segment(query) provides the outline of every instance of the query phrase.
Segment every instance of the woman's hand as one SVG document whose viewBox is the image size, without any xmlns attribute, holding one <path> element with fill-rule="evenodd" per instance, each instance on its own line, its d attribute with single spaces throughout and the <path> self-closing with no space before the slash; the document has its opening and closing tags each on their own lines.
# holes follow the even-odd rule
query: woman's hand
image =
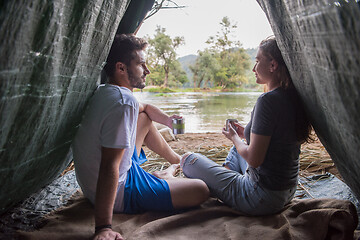
<svg viewBox="0 0 360 240">
<path fill-rule="evenodd" d="M 244 125 L 243 127 L 240 123 L 236 122 L 232 122 L 233 126 L 234 126 L 236 131 L 240 138 L 243 138 L 241 139 L 245 138 L 244 133 Z"/>
<path fill-rule="evenodd" d="M 94 235 L 93 240 L 124 240 L 124 238 L 119 234 L 121 233 L 116 232 L 109 228 L 105 229 L 104 229 L 98 232 Z"/>
<path fill-rule="evenodd" d="M 233 144 L 236 138 L 240 138 L 240 137 L 236 130 L 234 129 L 232 124 L 230 123 L 228 123 L 228 127 L 227 125 L 228 131 L 227 131 L 225 126 L 222 131 L 222 132 L 225 136 L 227 138 L 233 142 Z"/>
</svg>

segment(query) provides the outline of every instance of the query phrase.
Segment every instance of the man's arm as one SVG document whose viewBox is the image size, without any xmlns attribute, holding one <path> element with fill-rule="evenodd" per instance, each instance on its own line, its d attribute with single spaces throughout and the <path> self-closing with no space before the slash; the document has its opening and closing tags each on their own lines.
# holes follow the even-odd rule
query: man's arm
<svg viewBox="0 0 360 240">
<path fill-rule="evenodd" d="M 172 119 L 177 118 L 181 118 L 181 117 L 177 115 L 169 116 L 160 109 L 153 105 L 145 103 L 139 103 L 139 113 L 144 112 L 148 115 L 151 120 L 162 124 L 172 128 Z"/>
<path fill-rule="evenodd" d="M 120 149 L 108 148 L 102 147 L 102 154 L 98 180 L 97 184 L 95 204 L 95 226 L 99 227 L 100 226 L 111 225 L 112 221 L 113 212 L 113 208 L 116 196 L 119 174 L 119 166 L 121 161 L 124 154 L 124 149 Z M 95 234 L 94 239 L 123 239 L 120 234 L 111 230 L 111 228 L 103 228 Z"/>
</svg>

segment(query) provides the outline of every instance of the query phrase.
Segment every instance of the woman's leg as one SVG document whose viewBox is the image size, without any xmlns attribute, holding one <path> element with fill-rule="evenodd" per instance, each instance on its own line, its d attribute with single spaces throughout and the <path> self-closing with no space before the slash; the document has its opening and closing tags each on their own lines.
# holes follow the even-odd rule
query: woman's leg
<svg viewBox="0 0 360 240">
<path fill-rule="evenodd" d="M 211 160 L 200 154 L 192 153 L 183 156 L 180 162 L 184 175 L 190 178 L 197 178 L 203 180 L 207 185 L 212 195 L 214 195 L 220 199 L 226 204 L 247 214 L 254 215 L 263 215 L 276 213 L 282 209 L 290 200 L 296 190 L 296 186 L 288 190 L 280 191 L 271 191 L 261 187 L 258 183 L 251 178 L 247 171 L 244 175 L 235 171 L 227 169 L 217 164 Z"/>
<path fill-rule="evenodd" d="M 211 194 L 217 197 L 225 203 L 230 206 L 241 211 L 248 213 L 256 206 L 253 203 L 254 198 L 249 198 L 249 193 L 253 191 L 254 187 L 247 174 L 243 175 L 238 172 L 224 168 L 213 161 L 200 154 L 194 153 L 188 155 L 184 155 L 180 162 L 181 167 L 185 176 L 203 180 L 209 188 Z"/>
<path fill-rule="evenodd" d="M 245 159 L 238 153 L 234 145 L 230 150 L 226 159 L 223 166 L 228 169 L 238 172 L 244 175 L 248 167 L 248 165 Z"/>
</svg>

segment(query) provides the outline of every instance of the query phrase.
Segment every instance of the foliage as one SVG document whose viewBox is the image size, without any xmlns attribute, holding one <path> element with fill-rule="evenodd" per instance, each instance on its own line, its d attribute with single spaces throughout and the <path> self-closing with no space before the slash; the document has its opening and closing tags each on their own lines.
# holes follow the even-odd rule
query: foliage
<svg viewBox="0 0 360 240">
<path fill-rule="evenodd" d="M 216 36 L 211 36 L 206 43 L 210 44 L 209 48 L 199 52 L 199 56 L 195 64 L 190 68 L 194 75 L 194 87 L 198 87 L 219 86 L 224 89 L 227 88 L 235 88 L 242 85 L 243 83 L 247 83 L 247 77 L 246 73 L 250 66 L 250 58 L 245 49 L 241 47 L 241 42 L 233 40 L 231 35 L 234 29 L 238 26 L 231 23 L 228 17 L 224 17 L 220 23 L 221 27 L 221 31 L 216 34 Z"/>
<path fill-rule="evenodd" d="M 231 40 L 232 36 L 231 35 L 233 31 L 237 28 L 237 24 L 231 24 L 230 19 L 227 17 L 223 17 L 223 18 L 220 23 L 221 27 L 221 31 L 217 32 L 216 36 L 210 36 L 206 43 L 210 45 L 210 48 L 214 50 L 215 52 L 219 52 L 221 54 L 226 53 L 226 50 L 237 47 L 238 48 L 242 47 L 240 41 L 237 41 Z"/>
<path fill-rule="evenodd" d="M 188 81 L 186 74 L 181 68 L 181 66 L 176 59 L 176 50 L 179 46 L 184 44 L 184 37 L 176 37 L 172 39 L 170 36 L 165 33 L 166 29 L 158 26 L 155 34 L 153 38 L 148 38 L 149 46 L 147 51 L 148 57 L 148 66 L 152 74 L 149 75 L 149 83 L 155 85 L 162 85 L 163 87 L 167 87 L 170 85 L 175 86 L 180 85 L 187 81 Z"/>
<path fill-rule="evenodd" d="M 205 51 L 199 51 L 199 56 L 194 66 L 190 66 L 190 68 L 194 75 L 193 77 L 194 81 L 194 88 L 199 87 L 197 88 L 204 87 L 210 87 L 209 83 L 214 83 L 217 72 L 219 72 L 221 67 L 218 62 L 214 54 L 212 53 L 207 49 L 203 50 Z"/>
<path fill-rule="evenodd" d="M 183 85 L 184 83 L 188 82 L 188 79 L 186 73 L 179 62 L 179 61 L 175 60 L 177 61 L 172 62 L 171 66 L 170 64 L 169 82 L 169 86 L 174 87 L 179 87 Z"/>
<path fill-rule="evenodd" d="M 152 65 L 148 64 L 148 67 L 151 73 L 152 74 L 147 75 L 146 80 L 146 85 L 149 86 L 160 86 L 162 85 L 164 81 L 162 80 L 166 77 L 165 76 L 164 70 L 161 65 Z"/>
<path fill-rule="evenodd" d="M 169 88 L 159 87 L 153 87 L 155 88 L 151 88 L 147 89 L 148 92 L 157 93 L 170 93 L 175 92 L 175 91 Z"/>
</svg>

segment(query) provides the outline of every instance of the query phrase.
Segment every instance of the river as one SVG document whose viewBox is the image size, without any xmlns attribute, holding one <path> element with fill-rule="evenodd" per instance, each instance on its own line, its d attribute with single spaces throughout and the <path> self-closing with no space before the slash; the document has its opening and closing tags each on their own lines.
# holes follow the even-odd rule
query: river
<svg viewBox="0 0 360 240">
<path fill-rule="evenodd" d="M 194 92 L 174 93 L 160 94 L 145 92 L 135 92 L 134 94 L 140 102 L 150 103 L 157 106 L 169 115 L 176 114 L 183 116 L 185 119 L 185 132 L 190 133 L 220 132 L 225 123 L 225 120 L 229 118 L 236 118 L 240 123 L 245 124 L 250 120 L 250 115 L 256 100 L 261 93 L 262 92 L 212 93 L 200 93 Z"/>
</svg>

